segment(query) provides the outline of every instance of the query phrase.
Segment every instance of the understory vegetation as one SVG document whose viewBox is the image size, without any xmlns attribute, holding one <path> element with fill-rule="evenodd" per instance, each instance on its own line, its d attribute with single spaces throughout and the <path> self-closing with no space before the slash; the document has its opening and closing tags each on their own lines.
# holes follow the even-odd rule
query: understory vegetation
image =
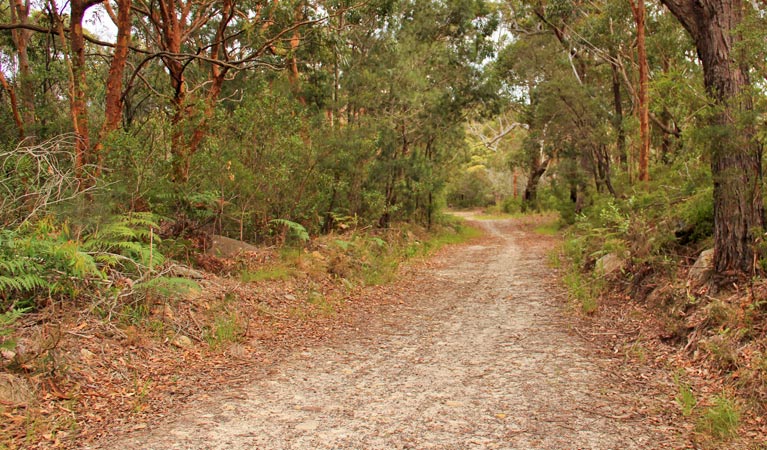
<svg viewBox="0 0 767 450">
<path fill-rule="evenodd" d="M 687 162 L 683 165 L 659 168 L 647 188 L 627 189 L 621 198 L 598 196 L 580 213 L 573 216 L 573 224 L 565 228 L 565 240 L 559 252 L 552 256 L 554 265 L 562 268 L 572 307 L 596 323 L 605 320 L 620 323 L 637 318 L 625 316 L 638 307 L 645 319 L 636 324 L 639 335 L 628 341 L 610 344 L 626 347 L 626 357 L 662 361 L 661 370 L 673 377 L 678 389 L 676 400 L 681 413 L 693 423 L 698 442 L 708 448 L 719 448 L 728 441 L 744 443 L 743 427 L 759 436 L 767 403 L 767 283 L 763 278 L 764 256 L 754 260 L 753 277 L 725 286 L 714 283 L 712 262 L 699 256 L 713 247 L 713 210 L 710 190 L 700 189 L 700 182 L 709 176 L 705 167 Z"/>
</svg>

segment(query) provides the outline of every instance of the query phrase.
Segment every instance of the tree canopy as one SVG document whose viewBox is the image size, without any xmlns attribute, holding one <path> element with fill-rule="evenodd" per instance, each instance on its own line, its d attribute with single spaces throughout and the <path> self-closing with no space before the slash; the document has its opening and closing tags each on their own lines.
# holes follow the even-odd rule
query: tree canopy
<svg viewBox="0 0 767 450">
<path fill-rule="evenodd" d="M 0 218 L 7 228 L 54 211 L 75 211 L 83 201 L 102 216 L 129 211 L 151 211 L 175 223 L 174 232 L 201 227 L 255 242 L 268 237 L 271 219 L 299 222 L 313 233 L 327 232 L 351 222 L 385 227 L 402 219 L 430 224 L 444 204 L 505 204 L 525 209 L 556 208 L 570 221 L 601 196 L 623 199 L 637 198 L 682 166 L 711 181 L 696 187 L 712 190 L 714 244 L 718 273 L 747 273 L 753 269 L 754 247 L 764 227 L 762 161 L 765 64 L 764 8 L 760 3 L 620 0 L 580 1 L 540 0 L 534 1 L 434 0 L 195 2 L 183 0 L 78 0 L 65 4 L 11 0 L 0 11 L 0 63 L 2 139 L 6 171 L 2 183 L 5 198 Z M 30 200 L 50 178 L 43 172 L 27 173 L 29 151 L 52 139 L 71 144 L 72 158 L 51 158 L 49 163 L 64 190 L 48 208 L 31 207 Z M 87 16 L 95 10 L 117 30 L 113 40 L 87 31 Z"/>
</svg>

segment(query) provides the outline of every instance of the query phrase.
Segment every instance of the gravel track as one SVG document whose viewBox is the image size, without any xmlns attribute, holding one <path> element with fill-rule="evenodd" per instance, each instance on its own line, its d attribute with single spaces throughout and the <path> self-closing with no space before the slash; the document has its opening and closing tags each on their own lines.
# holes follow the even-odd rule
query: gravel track
<svg viewBox="0 0 767 450">
<path fill-rule="evenodd" d="M 131 449 L 633 449 L 672 447 L 674 431 L 654 421 L 650 400 L 629 392 L 610 375 L 613 362 L 598 359 L 588 343 L 569 331 L 568 314 L 562 310 L 562 295 L 544 261 L 553 239 L 537 235 L 518 221 L 477 221 L 489 235 L 474 245 L 459 246 L 442 253 L 431 268 L 418 269 L 419 289 L 396 308 L 389 308 L 379 317 L 371 318 L 362 329 L 324 347 L 304 349 L 276 365 L 270 373 L 243 387 L 223 390 L 219 394 L 198 398 L 168 421 L 101 444 L 98 448 Z"/>
</svg>

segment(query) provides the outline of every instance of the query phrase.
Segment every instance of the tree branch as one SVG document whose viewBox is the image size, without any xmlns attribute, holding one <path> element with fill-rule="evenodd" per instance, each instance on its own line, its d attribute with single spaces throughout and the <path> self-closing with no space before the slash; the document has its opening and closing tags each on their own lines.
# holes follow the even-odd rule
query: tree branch
<svg viewBox="0 0 767 450">
<path fill-rule="evenodd" d="M 662 4 L 664 4 L 696 41 L 697 41 L 701 31 L 698 26 L 695 4 L 695 0 L 660 0 Z"/>
</svg>

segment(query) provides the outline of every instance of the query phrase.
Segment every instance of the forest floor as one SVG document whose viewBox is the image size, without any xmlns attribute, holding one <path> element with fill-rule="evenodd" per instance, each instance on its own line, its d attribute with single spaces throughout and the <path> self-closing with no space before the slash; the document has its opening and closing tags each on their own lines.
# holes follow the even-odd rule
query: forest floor
<svg viewBox="0 0 767 450">
<path fill-rule="evenodd" d="M 135 419 L 115 422 L 86 439 L 85 448 L 98 449 L 438 449 L 524 449 L 697 448 L 674 400 L 675 387 L 670 371 L 607 346 L 605 337 L 634 333 L 605 329 L 568 308 L 565 292 L 559 287 L 557 271 L 547 265 L 548 253 L 557 246 L 557 238 L 536 232 L 540 217 L 472 222 L 486 233 L 468 244 L 448 247 L 428 261 L 407 267 L 393 285 L 367 289 L 343 309 L 343 318 L 329 319 L 320 338 L 292 337 L 281 352 L 262 353 L 257 362 L 234 359 L 200 369 L 199 390 L 186 386 L 185 400 L 171 409 L 158 408 Z M 186 365 L 202 363 L 198 357 Z"/>
</svg>

